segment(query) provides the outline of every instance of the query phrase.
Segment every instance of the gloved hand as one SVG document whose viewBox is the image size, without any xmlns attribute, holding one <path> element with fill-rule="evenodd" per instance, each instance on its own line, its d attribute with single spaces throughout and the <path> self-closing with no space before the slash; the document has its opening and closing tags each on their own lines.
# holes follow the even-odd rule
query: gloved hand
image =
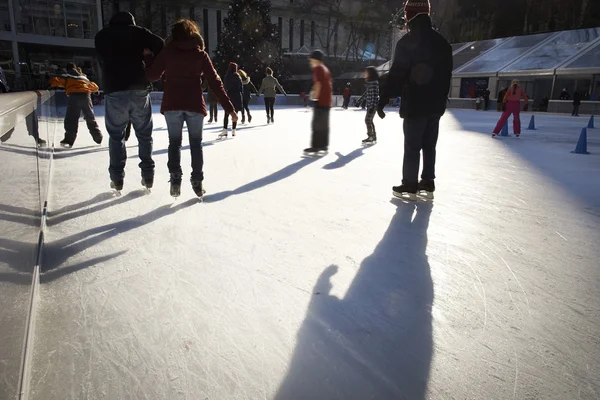
<svg viewBox="0 0 600 400">
<path fill-rule="evenodd" d="M 386 113 L 384 112 L 383 107 L 382 109 L 381 107 L 377 109 L 377 113 L 380 118 L 383 119 L 386 117 Z"/>
</svg>

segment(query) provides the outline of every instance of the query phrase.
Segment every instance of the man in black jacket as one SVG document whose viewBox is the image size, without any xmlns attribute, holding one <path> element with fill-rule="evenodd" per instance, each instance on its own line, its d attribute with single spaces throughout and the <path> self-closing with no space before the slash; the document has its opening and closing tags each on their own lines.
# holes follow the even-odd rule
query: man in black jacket
<svg viewBox="0 0 600 400">
<path fill-rule="evenodd" d="M 144 28 L 136 26 L 133 15 L 127 12 L 119 12 L 112 17 L 108 26 L 100 31 L 95 38 L 95 45 L 103 71 L 105 100 L 106 104 L 105 118 L 106 128 L 110 137 L 109 142 L 110 165 L 109 170 L 112 188 L 120 192 L 123 188 L 124 170 L 127 157 L 125 143 L 126 131 L 130 120 L 139 142 L 140 165 L 142 176 L 142 185 L 149 189 L 153 186 L 155 164 L 152 158 L 152 110 L 149 92 L 151 87 L 145 73 L 144 49 L 149 49 L 156 55 L 162 50 L 164 43 L 162 39 Z"/>
<path fill-rule="evenodd" d="M 418 191 L 426 192 L 429 198 L 433 198 L 435 173 L 436 147 L 438 136 L 440 118 L 445 112 L 450 87 L 453 65 L 451 44 L 432 28 L 429 0 L 408 0 L 405 7 L 405 14 L 408 25 L 409 32 L 397 43 L 393 63 L 386 81 L 382 88 L 378 112 L 381 118 L 385 116 L 383 109 L 388 103 L 390 98 L 401 96 L 400 114 L 404 121 L 404 133 L 405 137 L 402 186 L 393 187 L 393 194 L 397 197 L 407 197 L 414 200 Z M 423 169 L 420 183 L 418 179 L 421 150 L 423 154 Z"/>
</svg>

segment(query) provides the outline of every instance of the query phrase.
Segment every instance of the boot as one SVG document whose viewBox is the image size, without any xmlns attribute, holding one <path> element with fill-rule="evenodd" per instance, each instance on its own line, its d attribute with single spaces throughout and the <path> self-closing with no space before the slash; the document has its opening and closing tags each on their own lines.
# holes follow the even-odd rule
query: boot
<svg viewBox="0 0 600 400">
<path fill-rule="evenodd" d="M 412 201 L 416 201 L 417 199 L 417 188 L 415 187 L 410 187 L 407 185 L 399 185 L 401 186 L 397 186 L 393 187 L 393 195 L 398 198 L 400 199 Z"/>
</svg>

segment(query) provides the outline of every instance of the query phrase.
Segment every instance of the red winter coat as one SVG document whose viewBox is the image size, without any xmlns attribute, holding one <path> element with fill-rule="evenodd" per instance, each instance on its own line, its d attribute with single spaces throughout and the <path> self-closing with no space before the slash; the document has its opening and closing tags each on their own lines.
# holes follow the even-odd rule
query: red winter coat
<svg viewBox="0 0 600 400">
<path fill-rule="evenodd" d="M 215 70 L 209 56 L 200 46 L 196 40 L 191 40 L 173 42 L 167 45 L 155 58 L 151 56 L 146 57 L 146 74 L 149 80 L 158 81 L 164 73 L 165 77 L 164 93 L 161 108 L 161 113 L 168 111 L 186 111 L 195 112 L 207 115 L 206 107 L 203 95 L 202 84 L 203 77 L 217 97 L 225 112 L 230 113 L 234 111 L 233 106 L 223 87 L 222 81 Z"/>
</svg>

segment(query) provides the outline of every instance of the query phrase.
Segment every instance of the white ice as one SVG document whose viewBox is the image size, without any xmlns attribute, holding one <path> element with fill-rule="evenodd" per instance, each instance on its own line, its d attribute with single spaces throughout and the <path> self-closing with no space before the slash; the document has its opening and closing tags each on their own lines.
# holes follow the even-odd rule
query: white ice
<svg viewBox="0 0 600 400">
<path fill-rule="evenodd" d="M 400 183 L 403 141 L 402 122 L 392 109 L 385 120 L 376 120 L 379 143 L 371 148 L 360 147 L 365 136 L 364 112 L 332 110 L 330 154 L 320 159 L 302 158 L 302 149 L 309 146 L 311 114 L 305 109 L 276 109 L 276 124 L 267 126 L 264 111 L 256 108 L 252 125 L 240 126 L 235 140 L 215 141 L 222 125 L 207 125 L 204 134 L 206 203 L 198 204 L 186 179 L 179 200 L 169 197 L 166 123 L 157 111 L 154 116 L 156 181 L 150 196 L 141 190 L 135 137 L 128 142 L 129 159 L 123 196 L 114 197 L 109 188 L 107 143 L 95 147 L 82 121 L 75 149 L 57 151 L 54 165 L 47 244 L 35 336 L 31 394 L 33 400 L 137 399 L 600 399 L 600 129 L 588 131 L 588 155 L 571 154 L 587 118 L 537 114 L 538 131 L 523 131 L 522 138 L 491 139 L 491 131 L 499 115 L 494 112 L 450 111 L 442 118 L 438 149 L 436 201 L 408 204 L 392 200 L 391 187 Z M 190 172 L 190 151 L 184 148 L 182 163 L 186 177 Z"/>
</svg>

